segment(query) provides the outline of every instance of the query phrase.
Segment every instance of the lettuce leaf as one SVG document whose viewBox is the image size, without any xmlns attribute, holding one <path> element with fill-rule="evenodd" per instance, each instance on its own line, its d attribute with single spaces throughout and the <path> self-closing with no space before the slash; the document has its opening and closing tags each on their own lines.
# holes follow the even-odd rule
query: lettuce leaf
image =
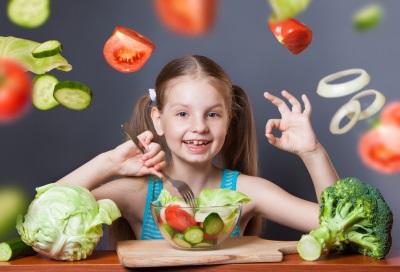
<svg viewBox="0 0 400 272">
<path fill-rule="evenodd" d="M 14 37 L 10 36 L 6 37 L 0 36 L 0 58 L 10 58 L 19 61 L 27 70 L 32 72 L 36 74 L 42 74 L 50 71 L 55 68 L 59 70 L 66 71 L 70 71 L 72 67 L 65 58 L 58 54 L 54 56 L 43 58 L 35 58 L 32 56 L 32 52 L 40 43 L 33 41 Z"/>
<path fill-rule="evenodd" d="M 270 18 L 271 21 L 275 22 L 287 19 L 294 17 L 302 12 L 308 7 L 311 2 L 311 0 L 269 0 L 270 6 L 271 6 L 273 10 L 272 14 Z"/>
<path fill-rule="evenodd" d="M 159 196 L 157 200 L 159 201 L 162 206 L 166 206 L 169 203 L 177 201 L 183 201 L 176 197 L 172 196 L 170 192 L 165 189 L 162 189 Z"/>
<path fill-rule="evenodd" d="M 239 202 L 245 203 L 249 203 L 252 201 L 246 195 L 240 192 L 234 190 L 224 189 L 206 189 L 201 192 L 198 197 L 198 207 L 215 206 L 222 206 L 235 204 Z"/>
</svg>

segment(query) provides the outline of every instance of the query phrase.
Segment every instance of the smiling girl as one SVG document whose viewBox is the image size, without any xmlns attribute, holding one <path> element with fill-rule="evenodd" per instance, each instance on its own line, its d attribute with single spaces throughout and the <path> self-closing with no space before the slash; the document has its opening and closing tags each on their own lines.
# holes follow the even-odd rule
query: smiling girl
<svg viewBox="0 0 400 272">
<path fill-rule="evenodd" d="M 247 94 L 240 87 L 233 85 L 228 75 L 217 63 L 203 56 L 185 56 L 173 60 L 164 67 L 157 78 L 155 86 L 155 101 L 151 101 L 151 94 L 146 94 L 140 99 L 134 110 L 130 125 L 147 151 L 143 156 L 130 140 L 110 151 L 101 154 L 59 181 L 67 183 L 74 183 L 92 190 L 93 195 L 98 199 L 107 198 L 114 200 L 121 210 L 122 218 L 113 224 L 114 235 L 120 234 L 118 239 L 163 239 L 150 215 L 149 203 L 157 198 L 162 188 L 166 189 L 173 194 L 179 196 L 170 183 L 165 180 L 159 172 L 163 169 L 171 177 L 186 181 L 197 196 L 203 189 L 218 188 L 226 188 L 239 191 L 245 194 L 251 199 L 251 203 L 244 205 L 238 226 L 233 235 L 254 234 L 260 232 L 260 226 L 254 218 L 264 218 L 307 233 L 318 226 L 319 205 L 299 198 L 288 193 L 272 182 L 258 176 L 258 161 L 256 140 L 252 109 Z M 264 93 L 264 97 L 278 108 L 282 118 L 268 120 L 265 130 L 268 141 L 280 149 L 294 153 L 302 159 L 311 176 L 318 199 L 321 192 L 327 187 L 339 179 L 324 149 L 318 141 L 310 124 L 311 105 L 307 97 L 303 95 L 304 110 L 299 100 L 284 90 L 281 95 L 292 105 L 291 110 L 283 100 L 269 93 Z M 281 132 L 281 137 L 276 137 L 271 133 L 275 128 Z M 131 234 L 127 237 L 124 230 Z M 114 176 L 120 177 L 109 181 Z"/>
</svg>

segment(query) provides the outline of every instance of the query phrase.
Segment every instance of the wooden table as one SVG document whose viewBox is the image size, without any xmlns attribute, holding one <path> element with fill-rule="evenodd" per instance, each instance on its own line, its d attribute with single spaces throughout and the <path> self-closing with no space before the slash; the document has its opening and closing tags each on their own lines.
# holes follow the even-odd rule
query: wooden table
<svg viewBox="0 0 400 272">
<path fill-rule="evenodd" d="M 57 272 L 70 271 L 78 272 L 81 271 L 178 271 L 269 271 L 350 271 L 354 272 L 361 271 L 371 271 L 375 272 L 382 271 L 400 271 L 400 251 L 396 250 L 389 253 L 385 259 L 379 260 L 360 255 L 349 255 L 333 254 L 322 257 L 318 260 L 313 262 L 308 262 L 301 259 L 298 254 L 285 255 L 282 262 L 271 263 L 233 264 L 197 266 L 173 267 L 169 267 L 133 269 L 127 269 L 121 266 L 116 252 L 109 250 L 100 250 L 94 252 L 88 259 L 80 261 L 70 262 L 64 262 L 52 260 L 39 254 L 32 256 L 18 259 L 8 262 L 0 262 L 0 271 L 41 271 L 55 271 Z"/>
</svg>

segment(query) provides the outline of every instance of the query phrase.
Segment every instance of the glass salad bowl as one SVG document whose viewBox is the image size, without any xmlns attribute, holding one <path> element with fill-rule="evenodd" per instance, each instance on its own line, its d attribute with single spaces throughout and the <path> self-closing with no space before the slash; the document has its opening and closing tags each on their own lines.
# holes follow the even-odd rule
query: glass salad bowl
<svg viewBox="0 0 400 272">
<path fill-rule="evenodd" d="M 152 214 L 158 228 L 163 236 L 174 248 L 182 250 L 206 250 L 217 249 L 232 233 L 240 217 L 242 209 L 242 203 L 240 202 L 233 204 L 218 206 L 209 206 L 192 208 L 186 204 L 183 200 L 179 199 L 171 202 L 166 205 L 162 205 L 160 201 L 154 201 L 150 204 Z"/>
</svg>

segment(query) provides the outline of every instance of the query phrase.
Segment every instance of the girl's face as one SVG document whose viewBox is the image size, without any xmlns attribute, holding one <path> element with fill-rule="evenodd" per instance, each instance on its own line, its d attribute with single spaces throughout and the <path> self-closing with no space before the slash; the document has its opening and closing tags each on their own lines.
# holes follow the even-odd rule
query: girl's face
<svg viewBox="0 0 400 272">
<path fill-rule="evenodd" d="M 158 134 L 165 136 L 165 139 L 174 159 L 180 159 L 192 163 L 197 163 L 208 162 L 216 156 L 223 146 L 230 118 L 228 109 L 223 96 L 211 85 L 204 79 L 193 79 L 187 76 L 174 80 L 166 91 L 163 111 L 161 114 L 155 107 L 152 113 L 153 121 Z"/>
</svg>

